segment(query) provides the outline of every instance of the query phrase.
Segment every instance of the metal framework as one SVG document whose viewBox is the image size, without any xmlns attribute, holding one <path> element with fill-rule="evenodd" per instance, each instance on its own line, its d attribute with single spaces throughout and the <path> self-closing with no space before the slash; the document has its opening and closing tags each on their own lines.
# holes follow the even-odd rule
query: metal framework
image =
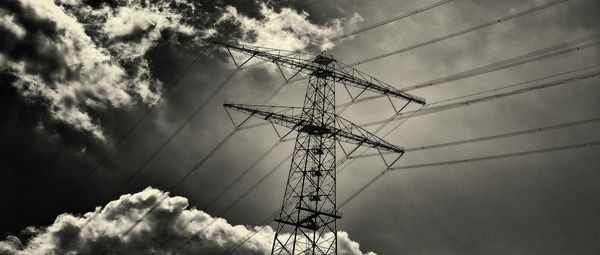
<svg viewBox="0 0 600 255">
<path fill-rule="evenodd" d="M 336 220 L 341 218 L 336 207 L 336 144 L 342 142 L 357 145 L 351 152 L 343 151 L 347 156 L 361 146 L 375 148 L 380 153 L 386 151 L 400 155 L 387 166 L 394 164 L 404 152 L 403 148 L 390 144 L 359 126 L 337 115 L 335 109 L 335 83 L 358 88 L 362 91 L 351 98 L 356 99 L 366 90 L 405 100 L 407 104 L 411 102 L 426 104 L 424 99 L 406 93 L 346 65 L 340 63 L 324 52 L 316 56 L 309 56 L 300 54 L 282 55 L 282 51 L 278 50 L 218 42 L 213 43 L 224 47 L 234 60 L 235 64 L 240 68 L 231 51 L 243 53 L 250 56 L 242 65 L 248 62 L 249 58 L 257 58 L 277 64 L 284 78 L 289 81 L 280 67 L 286 67 L 309 75 L 308 86 L 302 107 L 267 106 L 259 105 L 224 104 L 225 108 L 239 111 L 254 116 L 291 129 L 297 132 L 290 170 L 288 175 L 284 197 L 279 217 L 275 219 L 277 226 L 271 254 L 325 254 L 337 254 L 337 234 Z"/>
</svg>

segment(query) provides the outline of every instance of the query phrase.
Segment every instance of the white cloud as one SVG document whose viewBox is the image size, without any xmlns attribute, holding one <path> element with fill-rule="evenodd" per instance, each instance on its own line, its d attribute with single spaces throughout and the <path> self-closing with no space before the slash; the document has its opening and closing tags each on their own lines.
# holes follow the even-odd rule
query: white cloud
<svg viewBox="0 0 600 255">
<path fill-rule="evenodd" d="M 5 40 L 12 40 L 8 45 L 30 47 L 33 53 L 23 52 L 28 50 L 6 47 L 0 50 L 0 71 L 9 71 L 18 78 L 14 85 L 22 96 L 32 99 L 40 99 L 54 119 L 91 134 L 101 140 L 106 140 L 99 120 L 91 113 L 115 109 L 125 109 L 141 104 L 152 104 L 157 101 L 162 83 L 153 76 L 146 54 L 164 37 L 166 29 L 178 36 L 184 36 L 196 43 L 216 33 L 215 25 L 228 20 L 237 23 L 243 32 L 242 43 L 293 50 L 303 50 L 319 44 L 342 32 L 341 20 L 335 19 L 323 26 L 310 23 L 307 12 L 299 12 L 284 7 L 279 14 L 262 3 L 260 11 L 266 20 L 257 20 L 244 15 L 233 7 L 227 7 L 220 16 L 219 22 L 201 28 L 185 23 L 182 12 L 188 15 L 195 10 L 195 5 L 183 0 L 174 1 L 179 6 L 174 8 L 170 1 L 144 1 L 127 0 L 115 7 L 104 5 L 94 9 L 78 0 L 41 1 L 35 0 L 16 0 L 23 9 L 15 10 L 0 4 L 0 26 L 9 32 Z M 40 24 L 25 25 L 28 18 Z M 317 47 L 323 49 L 332 47 L 333 43 Z M 19 51 L 20 56 L 14 57 L 13 51 Z"/>
<path fill-rule="evenodd" d="M 180 15 L 173 12 L 166 3 L 149 4 L 144 7 L 138 2 L 132 2 L 126 6 L 113 9 L 107 6 L 95 10 L 79 1 L 57 1 L 18 0 L 18 8 L 0 5 L 0 26 L 10 32 L 6 35 L 7 47 L 0 52 L 0 71 L 7 71 L 12 73 L 19 79 L 13 84 L 21 95 L 30 99 L 34 98 L 43 100 L 53 118 L 75 128 L 89 133 L 101 140 L 105 140 L 102 128 L 97 120 L 90 116 L 90 110 L 104 110 L 112 108 L 125 109 L 138 103 L 153 104 L 158 99 L 161 82 L 153 77 L 145 55 L 161 37 L 161 32 L 168 29 L 178 34 L 184 34 L 191 37 L 204 34 L 191 27 L 182 24 Z M 26 52 L 20 46 L 29 47 L 33 53 Z M 129 63 L 127 69 L 121 65 L 122 61 Z M 137 37 L 126 39 L 127 35 Z M 18 57 L 13 56 L 16 50 Z M 83 15 L 76 18 L 75 14 Z M 23 26 L 26 22 L 33 23 Z"/>
<path fill-rule="evenodd" d="M 35 39 L 27 38 L 25 40 L 34 40 L 35 46 L 40 58 L 53 58 L 53 65 L 58 63 L 63 66 L 49 66 L 44 67 L 52 70 L 50 74 L 45 74 L 39 70 L 44 63 L 35 63 L 36 59 L 16 59 L 6 58 L 8 68 L 20 78 L 14 85 L 24 96 L 33 97 L 41 97 L 47 101 L 53 117 L 77 128 L 91 133 L 103 140 L 102 130 L 92 120 L 85 110 L 86 107 L 105 106 L 122 107 L 132 104 L 132 95 L 135 91 L 128 90 L 125 71 L 119 66 L 115 64 L 106 51 L 96 46 L 85 32 L 83 26 L 72 17 L 66 14 L 64 10 L 50 1 L 21 0 L 21 4 L 26 11 L 15 15 L 32 15 L 36 17 L 21 17 L 22 19 L 33 18 L 44 21 L 54 25 L 56 33 L 52 35 L 36 35 Z"/>
<path fill-rule="evenodd" d="M 348 22 L 345 22 L 344 29 L 344 31 L 353 31 L 359 29 L 359 24 L 365 21 L 365 19 L 358 13 L 354 13 L 348 20 Z"/>
<path fill-rule="evenodd" d="M 16 36 L 21 40 L 24 36 L 26 32 L 21 26 L 15 23 L 14 16 L 3 12 L 0 9 L 0 27 L 3 27 L 7 29 Z"/>
<path fill-rule="evenodd" d="M 12 255 L 47 254 L 101 254 L 109 251 L 115 254 L 176 254 L 219 254 L 241 240 L 250 233 L 256 231 L 260 227 L 254 227 L 230 224 L 225 219 L 219 218 L 204 231 L 200 231 L 207 223 L 212 221 L 213 217 L 201 211 L 194 209 L 188 209 L 188 200 L 180 196 L 168 197 L 152 213 L 124 238 L 118 238 L 124 232 L 161 198 L 168 194 L 153 188 L 148 188 L 138 193 L 123 195 L 119 199 L 109 202 L 103 209 L 97 208 L 98 215 L 82 232 L 77 230 L 94 214 L 90 212 L 80 217 L 66 213 L 58 216 L 53 224 L 47 227 L 37 228 L 31 227 L 27 230 L 33 237 L 28 241 L 22 241 L 13 236 L 9 236 L 4 240 L 0 242 L 0 253 Z M 237 250 L 239 254 L 270 254 L 271 244 L 274 234 L 270 227 L 266 227 Z M 344 232 L 338 232 L 338 254 L 345 255 L 363 255 L 359 248 L 359 244 L 349 239 L 348 234 Z M 197 215 L 196 221 L 186 229 L 184 226 L 188 220 Z M 178 249 L 182 242 L 193 236 L 192 240 L 181 249 Z M 201 233 L 194 236 L 197 231 Z"/>
<path fill-rule="evenodd" d="M 299 13 L 296 11 L 288 8 L 284 8 L 278 13 L 264 4 L 261 4 L 260 14 L 266 18 L 263 20 L 259 20 L 243 15 L 234 7 L 228 6 L 226 11 L 218 22 L 228 21 L 227 20 L 239 23 L 244 34 L 244 38 L 242 38 L 242 43 L 266 47 L 277 48 L 295 51 L 300 50 L 326 42 L 328 38 L 341 34 L 342 30 L 341 21 L 338 19 L 334 19 L 324 26 L 320 26 L 312 23 L 308 20 L 308 13 L 303 11 Z M 319 46 L 322 50 L 333 47 L 333 43 Z"/>
<path fill-rule="evenodd" d="M 169 8 L 161 6 L 152 6 L 144 8 L 135 5 L 118 7 L 112 14 L 106 14 L 107 19 L 102 28 L 104 33 L 112 40 L 138 33 L 144 34 L 136 41 L 117 41 L 111 44 L 111 48 L 119 53 L 119 58 L 126 58 L 131 59 L 143 56 L 155 43 L 161 37 L 161 32 L 165 29 L 170 29 L 182 34 L 191 35 L 195 33 L 194 28 L 182 24 L 180 15 L 173 12 Z"/>
</svg>

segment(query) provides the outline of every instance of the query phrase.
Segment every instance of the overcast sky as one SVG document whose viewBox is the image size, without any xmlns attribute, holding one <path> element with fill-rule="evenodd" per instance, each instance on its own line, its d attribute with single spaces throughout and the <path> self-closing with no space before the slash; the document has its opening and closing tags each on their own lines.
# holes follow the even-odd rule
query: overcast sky
<svg viewBox="0 0 600 255">
<path fill-rule="evenodd" d="M 336 42 L 315 47 L 331 38 L 429 5 L 437 1 L 351 0 L 323 0 L 303 8 L 309 1 L 233 1 L 37 0 L 0 0 L 0 113 L 1 123 L 0 189 L 6 200 L 0 214 L 0 253 L 16 254 L 69 253 L 99 254 L 111 246 L 116 254 L 160 254 L 174 251 L 178 244 L 216 216 L 224 219 L 180 252 L 210 255 L 239 240 L 281 204 L 289 161 L 225 215 L 218 214 L 293 150 L 292 142 L 283 142 L 213 206 L 206 206 L 215 196 L 278 140 L 271 127 L 265 126 L 238 131 L 213 156 L 180 185 L 171 189 L 181 178 L 234 128 L 222 106 L 224 102 L 260 104 L 284 81 L 275 66 L 267 64 L 239 71 L 121 191 L 117 190 L 232 72 L 235 66 L 226 53 L 204 43 L 213 39 L 316 53 L 325 50 L 341 62 L 349 64 L 425 42 L 551 2 L 547 0 L 518 1 L 456 0 Z M 517 254 L 597 254 L 600 249 L 600 184 L 600 146 L 578 148 L 484 161 L 390 171 L 341 209 L 344 217 L 338 221 L 341 254 Z M 409 87 L 600 33 L 600 2 L 595 0 L 571 0 L 515 18 L 357 66 L 355 67 L 398 88 Z M 410 118 L 384 139 L 394 144 L 409 148 L 539 128 L 600 117 L 599 77 L 593 77 Z M 431 103 L 589 67 L 580 71 L 448 102 L 456 102 L 520 89 L 600 71 L 598 40 L 573 45 L 563 52 L 507 68 L 410 91 Z M 455 146 L 408 152 L 396 165 L 401 166 L 465 159 L 600 141 L 600 123 L 594 122 L 570 127 Z M 338 201 L 343 201 L 385 167 L 378 157 L 357 158 L 338 177 Z M 389 118 L 394 112 L 386 98 L 351 106 L 341 115 L 358 124 Z M 288 85 L 268 104 L 301 106 L 306 85 L 304 81 Z M 273 231 L 268 228 L 241 249 L 240 254 L 269 254 Z M 171 196 L 124 241 L 117 237 L 166 192 Z M 152 104 L 154 109 L 93 174 L 72 191 Z M 76 232 L 99 206 L 106 207 L 84 232 Z M 183 222 L 194 214 L 201 215 L 198 224 L 182 231 Z M 191 67 L 162 101 L 159 94 L 172 87 L 191 62 Z M 338 104 L 349 100 L 342 87 L 337 87 Z M 394 122 L 377 134 L 385 134 L 400 121 Z M 405 110 L 418 109 L 415 103 Z"/>
</svg>

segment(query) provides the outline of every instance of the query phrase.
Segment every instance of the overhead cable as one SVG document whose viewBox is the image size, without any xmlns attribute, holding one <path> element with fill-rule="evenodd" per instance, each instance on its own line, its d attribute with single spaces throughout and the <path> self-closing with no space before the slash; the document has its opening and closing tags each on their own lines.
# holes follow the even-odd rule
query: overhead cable
<svg viewBox="0 0 600 255">
<path fill-rule="evenodd" d="M 532 91 L 546 88 L 565 84 L 573 82 L 592 78 L 598 76 L 600 73 L 600 71 L 594 71 L 572 77 L 562 79 L 555 81 L 548 82 L 533 86 L 508 92 L 482 97 L 472 99 L 453 103 L 430 107 L 414 115 L 416 116 L 420 116 L 437 112 L 456 108 L 470 105 L 510 96 Z M 361 124 L 361 126 L 371 126 L 386 122 L 388 119 L 376 121 Z M 404 118 L 413 112 L 407 111 L 400 116 L 395 118 L 395 120 L 399 120 Z"/>
<path fill-rule="evenodd" d="M 425 46 L 441 41 L 461 35 L 484 28 L 507 21 L 538 11 L 569 1 L 570 0 L 556 0 L 558 1 L 553 1 L 531 8 L 520 11 L 501 18 L 496 19 L 476 26 L 453 33 L 436 38 L 417 44 L 389 52 L 373 57 L 356 62 L 349 65 L 351 66 L 360 65 L 384 58 L 404 52 Z"/>
<path fill-rule="evenodd" d="M 222 255 L 227 255 L 231 254 L 249 240 L 264 229 L 270 222 L 274 218 L 278 215 L 279 211 L 280 210 L 276 209 L 266 218 L 263 221 L 260 225 L 262 225 L 260 228 L 252 232 L 247 235 L 234 245 L 228 249 L 223 252 Z M 341 161 L 336 162 L 336 165 L 340 165 L 348 157 L 344 157 Z M 386 124 L 382 124 L 375 133 L 381 130 Z M 340 168 L 335 172 L 339 174 L 345 168 Z M 346 200 L 339 208 L 342 208 L 347 202 Z M 403 124 L 405 122 L 409 119 L 407 118 L 402 121 Z M 418 109 L 421 109 L 426 106 L 422 106 Z M 207 228 L 205 227 L 200 231 L 200 232 Z M 292 154 L 287 157 L 291 158 Z M 181 246 L 178 250 L 182 248 Z M 351 163 L 345 164 L 347 165 Z"/>
<path fill-rule="evenodd" d="M 486 141 L 517 136 L 537 133 L 568 128 L 573 127 L 600 122 L 600 117 L 596 117 L 589 119 L 559 124 L 536 128 L 503 133 L 495 135 L 481 137 L 461 140 L 449 142 L 426 145 L 408 148 L 405 148 L 405 152 L 409 152 L 441 148 L 452 146 L 461 145 Z M 350 158 L 359 158 L 379 156 L 381 155 L 378 153 L 373 153 L 371 154 L 366 154 L 358 156 L 350 156 Z M 387 152 L 382 152 L 382 154 L 390 154 Z"/>
<path fill-rule="evenodd" d="M 118 195 L 120 191 L 128 185 L 136 176 L 140 174 L 153 159 L 162 151 L 185 126 L 189 122 L 193 119 L 194 116 L 204 108 L 207 104 L 233 77 L 240 69 L 235 69 L 206 99 L 200 104 L 196 107 L 194 111 L 182 122 L 174 132 L 170 134 L 168 138 L 164 141 L 161 144 L 142 164 L 140 167 L 139 167 L 131 174 L 128 177 L 111 195 L 111 197 Z M 89 217 L 80 229 L 80 231 L 87 227 L 91 221 L 93 221 L 100 212 L 100 210 L 96 210 L 93 215 Z M 236 131 L 235 129 L 232 133 Z"/>
<path fill-rule="evenodd" d="M 500 61 L 481 66 L 475 68 L 432 80 L 411 85 L 404 87 L 399 90 L 406 91 L 410 91 L 422 88 L 444 84 L 450 82 L 472 77 L 521 65 L 577 51 L 591 47 L 596 46 L 600 43 L 600 33 L 595 34 L 576 39 L 569 42 L 556 45 Z M 374 95 L 356 100 L 353 104 L 365 102 L 383 97 L 380 95 Z M 337 106 L 345 106 L 350 103 L 344 103 Z"/>
<path fill-rule="evenodd" d="M 600 145 L 600 141 L 591 141 L 593 142 L 581 143 L 577 144 L 554 147 L 547 148 L 535 150 L 524 151 L 513 153 L 502 154 L 480 157 L 457 160 L 446 161 L 430 163 L 419 164 L 403 166 L 394 167 L 389 169 L 389 171 L 418 168 L 437 166 L 456 164 L 463 163 L 483 161 L 489 160 L 506 158 L 513 157 L 536 154 L 572 149 L 586 147 L 596 146 Z"/>
<path fill-rule="evenodd" d="M 100 158 L 93 168 L 84 175 L 67 193 L 59 204 L 58 209 L 62 208 L 67 201 L 71 196 L 76 191 L 80 188 L 83 183 L 87 181 L 100 167 L 139 126 L 149 115 L 155 108 L 158 104 L 162 102 L 164 97 L 171 93 L 178 85 L 180 81 L 189 71 L 200 58 L 200 55 L 197 55 L 173 81 L 171 85 L 167 87 L 164 91 L 160 93 L 156 101 L 148 107 L 148 108 L 127 130 L 122 136 L 117 139 L 115 144 Z"/>
<path fill-rule="evenodd" d="M 385 20 L 372 24 L 368 26 L 364 27 L 327 39 L 327 41 L 323 43 L 318 45 L 319 46 L 337 41 L 342 39 L 347 38 L 366 31 L 388 24 L 414 15 L 434 8 L 451 2 L 454 0 L 442 0 L 420 8 L 410 11 L 394 17 L 389 18 Z"/>
<path fill-rule="evenodd" d="M 308 49 L 317 47 L 337 41 L 348 37 L 356 35 L 360 33 L 365 32 L 384 25 L 389 24 L 394 22 L 411 16 L 434 8 L 448 3 L 454 0 L 443 0 L 426 6 L 398 15 L 365 27 L 361 28 L 336 36 L 327 39 L 323 42 L 318 44 L 310 45 Z M 269 61 L 260 61 L 257 63 L 245 66 L 243 69 L 246 69 L 261 65 Z M 291 53 L 289 56 L 293 55 L 295 53 Z"/>
</svg>

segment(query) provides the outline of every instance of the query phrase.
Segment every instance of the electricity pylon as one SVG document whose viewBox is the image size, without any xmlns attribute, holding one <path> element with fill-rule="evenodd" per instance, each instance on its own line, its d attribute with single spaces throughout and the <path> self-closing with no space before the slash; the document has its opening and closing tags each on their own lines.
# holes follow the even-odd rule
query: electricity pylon
<svg viewBox="0 0 600 255">
<path fill-rule="evenodd" d="M 357 145 L 349 154 L 342 149 L 347 156 L 361 146 L 366 146 L 377 150 L 398 153 L 399 157 L 391 161 L 388 167 L 395 163 L 404 151 L 401 147 L 392 145 L 357 125 L 337 115 L 335 109 L 335 83 L 341 84 L 345 87 L 350 86 L 357 87 L 360 91 L 355 97 L 347 90 L 353 100 L 357 98 L 365 91 L 377 92 L 390 97 L 398 98 L 406 102 L 400 111 L 411 102 L 426 104 L 424 99 L 403 92 L 355 69 L 340 63 L 324 52 L 319 55 L 308 57 L 300 55 L 283 55 L 280 50 L 217 42 L 212 43 L 224 47 L 228 52 L 239 69 L 253 57 L 275 63 L 287 81 L 301 72 L 309 75 L 308 86 L 302 107 L 290 107 L 257 105 L 223 104 L 226 108 L 233 109 L 260 118 L 296 131 L 297 135 L 283 201 L 279 217 L 275 219 L 277 226 L 271 254 L 337 254 L 337 234 L 336 220 L 341 218 L 336 207 L 336 143 L 344 142 Z M 235 61 L 232 51 L 249 55 L 249 59 L 239 64 Z M 291 68 L 296 73 L 290 78 L 286 77 L 281 67 Z"/>
</svg>

